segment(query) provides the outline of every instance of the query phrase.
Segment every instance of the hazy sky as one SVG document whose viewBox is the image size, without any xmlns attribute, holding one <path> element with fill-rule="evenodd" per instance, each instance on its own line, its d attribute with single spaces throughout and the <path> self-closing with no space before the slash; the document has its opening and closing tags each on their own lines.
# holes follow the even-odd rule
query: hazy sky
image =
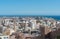
<svg viewBox="0 0 60 39">
<path fill-rule="evenodd" d="M 0 0 L 0 15 L 60 15 L 60 0 Z"/>
</svg>

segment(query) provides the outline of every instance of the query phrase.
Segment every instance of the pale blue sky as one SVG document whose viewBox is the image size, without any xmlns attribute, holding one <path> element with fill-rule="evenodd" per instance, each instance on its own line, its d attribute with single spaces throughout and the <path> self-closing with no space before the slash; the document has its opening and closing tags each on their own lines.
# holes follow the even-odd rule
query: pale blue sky
<svg viewBox="0 0 60 39">
<path fill-rule="evenodd" d="M 0 15 L 60 15 L 60 0 L 0 0 Z"/>
</svg>

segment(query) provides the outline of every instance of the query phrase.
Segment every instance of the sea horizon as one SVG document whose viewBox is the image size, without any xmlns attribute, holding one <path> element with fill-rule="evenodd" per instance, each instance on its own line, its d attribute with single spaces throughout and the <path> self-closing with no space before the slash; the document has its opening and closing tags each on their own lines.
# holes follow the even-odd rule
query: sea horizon
<svg viewBox="0 0 60 39">
<path fill-rule="evenodd" d="M 0 15 L 0 17 L 43 17 L 52 18 L 58 20 L 60 20 L 60 16 L 58 15 Z"/>
</svg>

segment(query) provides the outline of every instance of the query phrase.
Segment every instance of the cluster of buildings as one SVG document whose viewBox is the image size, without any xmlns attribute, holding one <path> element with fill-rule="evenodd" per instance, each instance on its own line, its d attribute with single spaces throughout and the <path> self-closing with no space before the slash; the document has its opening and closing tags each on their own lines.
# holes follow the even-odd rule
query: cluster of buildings
<svg viewBox="0 0 60 39">
<path fill-rule="evenodd" d="M 0 20 L 0 39 L 59 39 L 60 37 L 60 33 L 59 35 L 60 31 L 60 21 L 58 19 L 58 21 L 52 18 L 48 18 L 44 17 L 46 18 L 42 17 L 1 17 Z"/>
</svg>

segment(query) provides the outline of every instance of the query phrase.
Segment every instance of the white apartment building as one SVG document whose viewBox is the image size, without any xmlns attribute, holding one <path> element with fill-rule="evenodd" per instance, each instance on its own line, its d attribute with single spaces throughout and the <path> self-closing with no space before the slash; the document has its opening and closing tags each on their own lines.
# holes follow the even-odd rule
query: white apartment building
<svg viewBox="0 0 60 39">
<path fill-rule="evenodd" d="M 1 39 L 9 39 L 9 36 L 5 35 L 1 35 L 0 38 Z"/>
<path fill-rule="evenodd" d="M 36 27 L 36 20 L 32 19 L 33 20 L 30 20 L 32 27 L 32 29 L 35 29 Z"/>
</svg>

